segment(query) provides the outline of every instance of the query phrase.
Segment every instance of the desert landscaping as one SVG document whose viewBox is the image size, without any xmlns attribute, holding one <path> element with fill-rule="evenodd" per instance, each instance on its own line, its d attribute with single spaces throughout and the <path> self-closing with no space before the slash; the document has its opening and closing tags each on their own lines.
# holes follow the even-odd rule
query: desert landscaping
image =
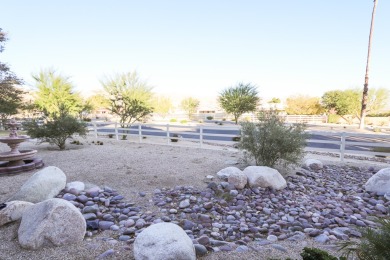
<svg viewBox="0 0 390 260">
<path fill-rule="evenodd" d="M 199 259 L 236 259 L 298 258 L 304 246 L 320 248 L 340 256 L 335 245 L 337 241 L 348 239 L 359 239 L 360 234 L 356 227 L 375 226 L 370 216 L 385 216 L 390 202 L 385 193 L 366 192 L 364 185 L 374 173 L 390 165 L 387 161 L 348 160 L 342 164 L 331 157 L 312 154 L 307 154 L 305 159 L 320 159 L 305 162 L 309 163 L 283 174 L 286 181 L 273 188 L 259 187 L 249 172 L 255 169 L 243 164 L 241 152 L 224 149 L 203 149 L 150 144 L 140 144 L 109 139 L 103 139 L 104 145 L 96 145 L 97 139 L 80 139 L 83 145 L 70 145 L 64 152 L 46 144 L 37 146 L 32 141 L 22 144 L 22 149 L 36 149 L 46 166 L 56 166 L 66 175 L 67 188 L 57 196 L 69 201 L 77 207 L 86 221 L 87 230 L 82 240 L 76 244 L 71 242 L 57 247 L 47 242 L 20 245 L 22 224 L 18 221 L 5 224 L 1 228 L 0 259 L 134 259 L 136 237 L 150 225 L 162 222 L 178 224 L 188 240 L 194 244 Z M 35 173 L 42 169 L 18 174 L 1 176 L 0 202 L 4 202 L 18 195 L 19 188 Z M 85 186 L 78 189 L 68 185 L 82 182 Z M 69 220 L 65 224 L 77 226 L 76 222 Z"/>
</svg>

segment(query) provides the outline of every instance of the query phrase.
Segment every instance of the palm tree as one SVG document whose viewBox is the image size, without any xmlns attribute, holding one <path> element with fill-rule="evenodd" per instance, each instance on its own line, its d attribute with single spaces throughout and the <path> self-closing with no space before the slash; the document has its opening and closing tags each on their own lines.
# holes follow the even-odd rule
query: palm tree
<svg viewBox="0 0 390 260">
<path fill-rule="evenodd" d="M 372 15 L 370 30 L 368 48 L 367 60 L 366 67 L 365 80 L 363 92 L 362 101 L 361 116 L 359 129 L 364 129 L 364 122 L 366 114 L 367 103 L 368 99 L 368 90 L 369 72 L 370 58 L 371 48 L 372 36 L 374 27 L 374 23 L 375 13 L 377 5 L 378 0 L 374 0 L 374 4 L 373 8 Z"/>
</svg>

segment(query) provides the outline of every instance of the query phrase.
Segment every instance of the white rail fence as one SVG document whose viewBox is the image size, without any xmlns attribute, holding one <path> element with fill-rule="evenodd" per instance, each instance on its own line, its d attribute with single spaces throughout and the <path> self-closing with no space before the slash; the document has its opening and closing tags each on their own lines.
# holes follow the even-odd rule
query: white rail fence
<svg viewBox="0 0 390 260">
<path fill-rule="evenodd" d="M 163 124 L 136 124 L 129 128 L 122 128 L 116 123 L 105 122 L 103 123 L 93 123 L 90 129 L 95 138 L 106 137 L 114 138 L 118 140 L 122 139 L 140 143 L 145 142 L 144 139 L 148 138 L 148 142 L 172 145 L 178 145 L 177 141 L 181 140 L 179 146 L 187 146 L 184 141 L 190 141 L 188 143 L 195 144 L 199 147 L 203 148 L 205 144 L 221 144 L 233 147 L 238 143 L 238 139 L 240 135 L 240 127 L 212 126 L 208 126 L 200 125 L 190 126 Z M 332 132 L 308 131 L 310 137 L 307 141 L 308 145 L 305 150 L 310 151 L 338 153 L 341 161 L 344 161 L 346 154 L 354 155 L 371 156 L 390 157 L 390 135 L 367 134 L 343 132 Z"/>
</svg>

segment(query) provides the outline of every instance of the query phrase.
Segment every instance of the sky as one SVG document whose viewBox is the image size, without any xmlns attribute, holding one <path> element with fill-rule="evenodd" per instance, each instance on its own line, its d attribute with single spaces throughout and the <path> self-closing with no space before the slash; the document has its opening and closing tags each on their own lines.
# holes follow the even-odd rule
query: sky
<svg viewBox="0 0 390 260">
<path fill-rule="evenodd" d="M 35 86 L 31 75 L 43 69 L 53 68 L 62 75 L 70 77 L 76 89 L 85 95 L 90 95 L 101 89 L 100 80 L 117 73 L 135 71 L 160 94 L 173 97 L 216 97 L 222 90 L 242 82 L 257 85 L 261 99 L 282 98 L 299 94 L 318 96 L 329 90 L 363 87 L 373 0 L 330 0 L 324 1 L 302 0 L 293 1 L 289 0 L 204 0 L 190 1 L 168 0 L 118 0 L 114 1 L 84 0 L 53 1 L 49 0 L 2 0 L 0 7 L 0 27 L 8 33 L 9 40 L 0 56 L 1 61 L 8 63 L 13 71 L 26 82 L 26 86 Z M 378 1 L 373 40 L 369 87 L 390 87 L 390 1 Z"/>
</svg>

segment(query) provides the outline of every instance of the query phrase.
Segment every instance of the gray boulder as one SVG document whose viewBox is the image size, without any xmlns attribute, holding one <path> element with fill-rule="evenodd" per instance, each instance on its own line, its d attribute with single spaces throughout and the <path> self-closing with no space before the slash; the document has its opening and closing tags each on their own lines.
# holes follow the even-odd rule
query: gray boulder
<svg viewBox="0 0 390 260">
<path fill-rule="evenodd" d="M 228 178 L 231 174 L 235 173 L 239 173 L 243 172 L 239 169 L 235 167 L 228 167 L 226 168 L 225 168 L 221 170 L 217 173 L 217 175 L 220 179 L 227 180 L 228 180 Z"/>
<path fill-rule="evenodd" d="M 240 171 L 236 171 L 231 173 L 228 178 L 228 183 L 232 184 L 237 189 L 242 189 L 246 186 L 247 182 L 248 182 L 247 177 L 244 173 Z"/>
<path fill-rule="evenodd" d="M 58 195 L 60 191 L 64 189 L 66 185 L 66 177 L 64 173 L 58 168 L 53 166 L 49 166 L 39 171 L 32 175 L 16 194 L 7 201 L 19 200 L 20 201 L 25 201 L 34 203 L 38 203 L 45 200 L 53 198 Z"/>
<path fill-rule="evenodd" d="M 66 185 L 66 189 L 69 190 L 74 189 L 78 191 L 83 191 L 85 188 L 85 184 L 82 182 L 78 181 L 74 181 L 74 182 L 67 183 Z"/>
<path fill-rule="evenodd" d="M 25 210 L 22 216 L 22 220 L 18 232 L 19 243 L 23 248 L 35 250 L 43 246 L 57 246 L 68 245 L 74 243 L 79 243 L 83 240 L 86 230 L 86 222 L 79 210 L 74 205 L 64 199 L 53 198 L 34 205 Z"/>
<path fill-rule="evenodd" d="M 136 238 L 134 244 L 134 254 L 135 260 L 166 260 L 170 259 L 181 260 L 196 260 L 196 255 L 193 243 L 184 230 L 177 225 L 172 223 L 159 223 L 150 226 L 142 231 Z"/>
<path fill-rule="evenodd" d="M 365 184 L 365 188 L 367 191 L 385 193 L 390 193 L 390 168 L 384 168 L 379 171 L 371 177 L 369 179 Z"/>
<path fill-rule="evenodd" d="M 19 220 L 26 209 L 35 204 L 32 203 L 23 201 L 12 201 L 10 202 L 5 202 L 6 206 L 4 208 L 0 210 L 0 226 L 2 226 L 7 223 Z"/>
<path fill-rule="evenodd" d="M 318 171 L 323 169 L 323 163 L 320 161 L 316 159 L 308 159 L 306 160 L 305 161 L 303 167 L 310 170 Z"/>
<path fill-rule="evenodd" d="M 243 172 L 247 177 L 248 179 L 248 183 L 251 188 L 256 188 L 258 187 L 265 188 L 269 187 L 277 190 L 284 189 L 287 185 L 286 181 L 280 173 L 276 170 L 272 168 L 264 166 L 250 166 L 246 168 L 245 168 Z"/>
</svg>

